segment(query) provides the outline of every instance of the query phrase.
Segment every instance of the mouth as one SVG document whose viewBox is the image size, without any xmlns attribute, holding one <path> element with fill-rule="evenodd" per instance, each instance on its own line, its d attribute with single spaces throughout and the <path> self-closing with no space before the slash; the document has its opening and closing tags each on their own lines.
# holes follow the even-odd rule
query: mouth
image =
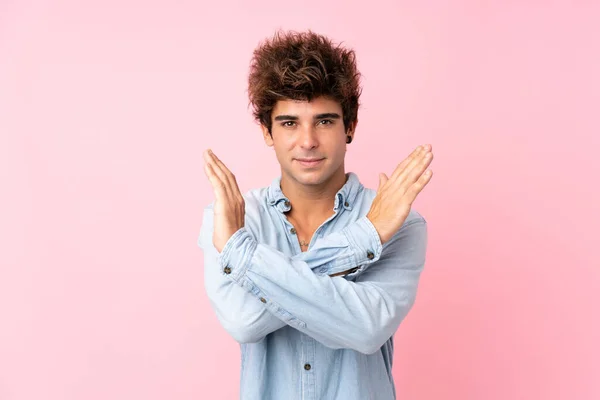
<svg viewBox="0 0 600 400">
<path fill-rule="evenodd" d="M 295 161 L 298 162 L 301 166 L 309 168 L 315 167 L 322 163 L 324 160 L 324 158 L 296 158 Z"/>
</svg>

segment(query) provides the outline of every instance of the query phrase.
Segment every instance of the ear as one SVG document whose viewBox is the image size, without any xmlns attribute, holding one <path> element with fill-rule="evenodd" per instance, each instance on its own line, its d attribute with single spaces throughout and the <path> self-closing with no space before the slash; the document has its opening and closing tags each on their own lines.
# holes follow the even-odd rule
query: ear
<svg viewBox="0 0 600 400">
<path fill-rule="evenodd" d="M 267 146 L 272 147 L 274 144 L 272 137 L 272 136 L 265 125 L 261 124 L 261 129 L 263 134 L 263 138 Z"/>
<path fill-rule="evenodd" d="M 354 120 L 356 121 L 351 122 L 347 129 L 346 136 L 350 136 L 353 140 L 357 124 L 358 124 L 358 119 Z"/>
</svg>

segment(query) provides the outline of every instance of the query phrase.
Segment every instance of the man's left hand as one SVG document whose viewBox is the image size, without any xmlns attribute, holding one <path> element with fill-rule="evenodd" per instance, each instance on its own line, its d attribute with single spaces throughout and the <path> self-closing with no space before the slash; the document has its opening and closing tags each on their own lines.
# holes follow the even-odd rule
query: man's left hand
<svg viewBox="0 0 600 400">
<path fill-rule="evenodd" d="M 215 195 L 214 212 L 214 222 L 213 243 L 218 252 L 220 253 L 231 236 L 244 226 L 245 208 L 245 203 L 234 175 L 230 171 L 217 157 L 211 150 L 207 150 L 204 154 L 205 165 L 204 170 L 212 186 Z"/>
</svg>

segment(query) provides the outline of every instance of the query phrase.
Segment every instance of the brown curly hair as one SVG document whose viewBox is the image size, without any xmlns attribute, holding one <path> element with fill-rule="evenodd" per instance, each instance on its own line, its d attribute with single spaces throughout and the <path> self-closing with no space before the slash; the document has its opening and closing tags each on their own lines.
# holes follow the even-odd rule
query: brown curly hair
<svg viewBox="0 0 600 400">
<path fill-rule="evenodd" d="M 360 81 L 360 74 L 357 69 L 354 50 L 343 48 L 340 44 L 334 45 L 330 39 L 309 30 L 307 32 L 277 31 L 272 38 L 261 43 L 254 51 L 250 66 L 248 85 L 249 105 L 253 105 L 253 117 L 271 132 L 272 125 L 271 114 L 278 100 L 297 100 L 310 101 L 314 98 L 324 96 L 339 102 L 342 108 L 344 125 L 346 132 L 351 122 L 357 121 L 357 116 L 361 92 Z"/>
</svg>

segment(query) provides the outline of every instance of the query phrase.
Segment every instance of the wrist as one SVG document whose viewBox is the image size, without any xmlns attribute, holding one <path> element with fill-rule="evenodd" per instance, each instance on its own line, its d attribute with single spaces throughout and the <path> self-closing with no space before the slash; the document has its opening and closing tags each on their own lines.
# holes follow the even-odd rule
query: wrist
<svg viewBox="0 0 600 400">
<path fill-rule="evenodd" d="M 387 242 L 386 238 L 382 235 L 380 226 L 376 218 L 369 213 L 365 217 L 370 221 L 378 235 L 381 242 L 383 245 L 386 241 Z"/>
<path fill-rule="evenodd" d="M 241 226 L 235 227 L 229 227 L 224 233 L 215 231 L 213 242 L 213 244 L 219 253 L 221 253 L 226 245 L 230 240 L 232 236 L 233 236 L 244 227 L 243 223 Z"/>
</svg>

